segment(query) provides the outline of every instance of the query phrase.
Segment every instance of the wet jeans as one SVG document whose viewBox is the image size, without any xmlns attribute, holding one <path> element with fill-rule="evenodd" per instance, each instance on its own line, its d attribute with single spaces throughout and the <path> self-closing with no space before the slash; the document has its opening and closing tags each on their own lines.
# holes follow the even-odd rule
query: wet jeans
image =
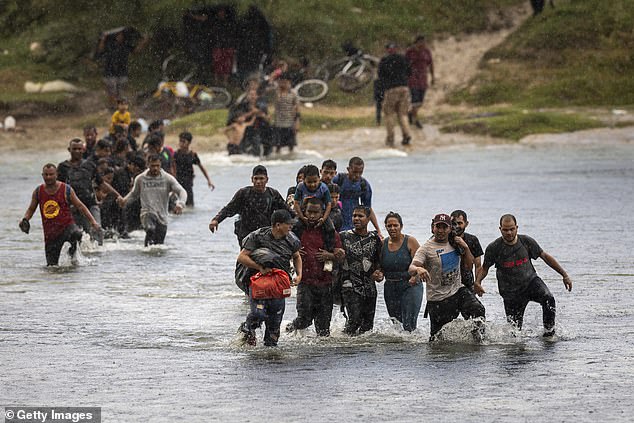
<svg viewBox="0 0 634 423">
<path fill-rule="evenodd" d="M 310 326 L 314 321 L 316 333 L 320 336 L 329 336 L 330 332 L 330 325 L 333 307 L 333 301 L 331 289 L 331 285 L 321 286 L 310 285 L 305 283 L 300 283 L 298 287 L 297 296 L 297 303 L 296 307 L 298 315 L 293 322 L 293 326 L 297 329 L 304 329 Z"/>
<path fill-rule="evenodd" d="M 375 296 L 365 297 L 355 292 L 351 289 L 344 288 L 342 291 L 342 299 L 343 305 L 347 314 L 347 319 L 344 331 L 350 335 L 354 335 L 363 333 L 372 329 L 373 327 L 375 312 L 377 297 Z"/>
<path fill-rule="evenodd" d="M 280 328 L 285 308 L 285 299 L 253 299 L 249 290 L 250 313 L 247 316 L 245 325 L 247 329 L 252 330 L 258 329 L 263 321 L 265 324 L 264 342 L 265 346 L 276 346 L 280 336 Z"/>
<path fill-rule="evenodd" d="M 424 293 L 424 288 L 422 283 L 413 286 L 406 280 L 386 280 L 384 286 L 384 298 L 389 316 L 395 318 L 403 324 L 403 329 L 410 332 L 416 329 L 417 325 L 417 321 L 421 306 Z"/>
<path fill-rule="evenodd" d="M 51 266 L 58 265 L 61 250 L 65 242 L 69 242 L 71 244 L 71 248 L 68 254 L 73 255 L 80 241 L 81 241 L 83 232 L 76 224 L 72 224 L 67 226 L 64 232 L 56 238 L 45 243 L 45 251 L 47 263 L 47 266 Z"/>
<path fill-rule="evenodd" d="M 147 247 L 149 245 L 159 244 L 163 244 L 166 234 L 167 226 L 160 223 L 155 215 L 147 214 L 142 217 L 142 224 L 146 233 L 144 245 Z"/>
<path fill-rule="evenodd" d="M 467 288 L 463 286 L 453 295 L 441 301 L 427 301 L 426 313 L 429 314 L 431 330 L 430 335 L 432 339 L 440 329 L 446 324 L 457 318 L 461 313 L 465 320 L 478 317 L 485 317 L 485 308 L 471 291 Z"/>
<path fill-rule="evenodd" d="M 555 300 L 549 289 L 540 277 L 535 277 L 523 292 L 510 296 L 503 297 L 504 301 L 504 307 L 508 322 L 516 325 L 520 329 L 522 328 L 524 312 L 529 301 L 533 301 L 538 303 L 542 306 L 543 314 L 543 325 L 546 330 L 551 330 L 555 325 L 556 305 Z"/>
</svg>

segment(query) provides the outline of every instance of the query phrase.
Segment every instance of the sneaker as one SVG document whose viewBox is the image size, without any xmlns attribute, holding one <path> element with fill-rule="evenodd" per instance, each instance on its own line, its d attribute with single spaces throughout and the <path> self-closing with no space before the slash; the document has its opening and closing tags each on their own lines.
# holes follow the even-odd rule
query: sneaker
<svg viewBox="0 0 634 423">
<path fill-rule="evenodd" d="M 243 322 L 240 326 L 239 328 L 239 332 L 242 332 L 243 336 L 242 341 L 246 344 L 252 346 L 256 346 L 257 342 L 256 338 L 255 331 L 247 328 L 246 323 L 247 322 Z"/>
<path fill-rule="evenodd" d="M 296 328 L 293 322 L 290 322 L 286 327 L 285 329 L 287 333 L 295 332 Z"/>
<path fill-rule="evenodd" d="M 402 140 L 401 144 L 405 146 L 406 145 L 410 145 L 411 137 L 406 137 Z"/>
<path fill-rule="evenodd" d="M 421 129 L 422 131 L 423 127 L 422 123 L 418 120 L 417 120 L 414 125 L 419 129 Z"/>
<path fill-rule="evenodd" d="M 555 329 L 553 328 L 549 330 L 546 330 L 543 335 L 544 338 L 554 337 L 555 335 Z"/>
</svg>

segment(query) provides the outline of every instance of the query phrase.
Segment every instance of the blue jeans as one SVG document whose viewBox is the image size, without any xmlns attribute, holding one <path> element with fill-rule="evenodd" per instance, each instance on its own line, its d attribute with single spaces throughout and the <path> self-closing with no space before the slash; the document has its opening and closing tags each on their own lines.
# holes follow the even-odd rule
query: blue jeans
<svg viewBox="0 0 634 423">
<path fill-rule="evenodd" d="M 424 291 L 423 283 L 419 283 L 413 286 L 406 280 L 386 280 L 384 286 L 384 298 L 389 316 L 395 318 L 403 324 L 403 329 L 410 332 L 416 329 L 418 316 L 421 308 Z"/>
<path fill-rule="evenodd" d="M 280 335 L 280 328 L 285 308 L 285 299 L 252 299 L 250 289 L 249 290 L 250 313 L 247 315 L 245 327 L 252 331 L 260 327 L 262 322 L 265 322 L 265 329 L 264 342 L 265 346 L 276 346 Z"/>
</svg>

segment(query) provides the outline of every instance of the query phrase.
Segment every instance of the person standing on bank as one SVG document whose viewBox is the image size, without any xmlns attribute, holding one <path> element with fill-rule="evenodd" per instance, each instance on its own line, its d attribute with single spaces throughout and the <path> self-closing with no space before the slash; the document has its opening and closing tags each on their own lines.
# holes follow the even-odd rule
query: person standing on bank
<svg viewBox="0 0 634 423">
<path fill-rule="evenodd" d="M 385 219 L 385 226 L 389 236 L 383 240 L 383 245 L 381 259 L 381 268 L 385 277 L 384 292 L 384 298 L 389 316 L 401 322 L 404 330 L 410 332 L 416 329 L 424 292 L 423 284 L 416 278 L 410 278 L 408 271 L 413 258 L 420 245 L 414 237 L 402 233 L 403 224 L 401 216 L 397 213 L 389 212 Z"/>
<path fill-rule="evenodd" d="M 414 44 L 407 50 L 405 55 L 409 62 L 411 67 L 411 73 L 408 79 L 408 86 L 410 90 L 411 100 L 411 109 L 408 115 L 410 124 L 414 124 L 417 128 L 422 129 L 422 125 L 418 118 L 417 114 L 423 103 L 428 85 L 428 70 L 431 77 L 431 86 L 435 82 L 433 62 L 431 52 L 427 46 L 424 35 L 418 35 L 414 41 Z"/>
<path fill-rule="evenodd" d="M 452 221 L 452 227 L 455 232 L 455 236 L 463 238 L 474 258 L 474 266 L 467 269 L 463 267 L 461 276 L 463 284 L 473 292 L 474 292 L 474 285 L 475 275 L 477 275 L 481 267 L 481 257 L 484 253 L 477 237 L 471 234 L 464 232 L 469 224 L 466 212 L 462 210 L 456 210 L 451 213 Z"/>
<path fill-rule="evenodd" d="M 51 163 L 47 163 L 42 170 L 42 175 L 44 183 L 34 190 L 30 204 L 19 226 L 22 231 L 28 234 L 30 229 L 30 221 L 38 205 L 40 209 L 44 234 L 47 266 L 58 265 L 61 250 L 65 242 L 70 242 L 71 246 L 68 252 L 71 257 L 75 254 L 78 245 L 82 237 L 82 230 L 75 224 L 70 207 L 72 204 L 88 220 L 96 232 L 101 230 L 99 223 L 95 220 L 88 209 L 78 198 L 71 186 L 57 180 L 57 167 Z"/>
<path fill-rule="evenodd" d="M 564 285 L 569 292 L 572 288 L 572 280 L 554 257 L 544 251 L 534 239 L 525 235 L 517 235 L 518 227 L 516 217 L 510 214 L 505 214 L 500 219 L 500 231 L 502 236 L 487 246 L 482 267 L 478 273 L 474 286 L 476 292 L 480 297 L 486 292 L 481 284 L 491 266 L 495 264 L 499 291 L 504 301 L 504 306 L 507 320 L 521 330 L 526 306 L 531 301 L 538 302 L 542 307 L 544 332 L 543 337 L 550 337 L 555 335 L 555 323 L 556 307 L 555 300 L 549 289 L 536 272 L 531 261 L 542 258 L 546 264 L 562 276 Z"/>
<path fill-rule="evenodd" d="M 127 201 L 133 201 L 140 197 L 141 207 L 140 219 L 146 234 L 144 245 L 163 244 L 166 234 L 167 228 L 168 206 L 170 194 L 174 193 L 177 197 L 174 214 L 181 214 L 187 199 L 187 193 L 173 176 L 161 169 L 161 158 L 156 154 L 152 154 L 147 158 L 148 169 L 135 178 L 132 190 L 123 198 L 118 200 L 119 206 L 123 208 Z"/>
<path fill-rule="evenodd" d="M 427 305 L 425 314 L 430 317 L 430 339 L 434 340 L 443 326 L 457 318 L 460 313 L 465 319 L 480 318 L 485 319 L 485 308 L 471 291 L 461 283 L 461 267 L 470 268 L 473 264 L 473 257 L 463 238 L 454 237 L 454 242 L 450 242 L 451 226 L 451 216 L 444 214 L 437 214 L 432 221 L 433 237 L 425 242 L 416 252 L 409 269 L 409 274 L 420 278 L 427 283 Z M 483 322 L 476 324 L 473 334 L 478 342 L 482 339 L 484 327 Z"/>
<path fill-rule="evenodd" d="M 264 227 L 269 226 L 271 217 L 275 210 L 287 210 L 287 206 L 285 200 L 277 190 L 266 186 L 269 180 L 266 167 L 258 165 L 253 168 L 251 180 L 254 185 L 242 188 L 236 192 L 230 202 L 219 211 L 217 215 L 213 217 L 209 225 L 209 229 L 213 233 L 218 229 L 218 225 L 228 217 L 238 214 L 240 218 L 235 225 L 235 232 L 240 247 L 242 247 L 242 241 L 248 234 L 257 229 Z"/>
<path fill-rule="evenodd" d="M 386 145 L 390 147 L 394 147 L 394 132 L 395 120 L 398 120 L 403 136 L 402 145 L 409 145 L 411 140 L 411 134 L 408 119 L 408 115 L 410 107 L 410 94 L 408 86 L 408 80 L 411 70 L 409 61 L 400 53 L 397 45 L 393 43 L 386 44 L 387 55 L 382 58 L 378 66 L 378 76 L 381 85 L 384 91 L 383 108 L 387 133 Z"/>
</svg>

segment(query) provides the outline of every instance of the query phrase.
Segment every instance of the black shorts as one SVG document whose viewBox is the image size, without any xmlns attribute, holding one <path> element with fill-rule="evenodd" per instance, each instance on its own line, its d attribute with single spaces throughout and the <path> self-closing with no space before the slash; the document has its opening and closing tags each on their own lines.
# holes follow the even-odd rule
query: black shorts
<svg viewBox="0 0 634 423">
<path fill-rule="evenodd" d="M 294 128 L 288 128 L 274 127 L 275 141 L 275 145 L 278 147 L 292 147 L 296 145 L 296 137 Z"/>
<path fill-rule="evenodd" d="M 419 106 L 423 103 L 426 91 L 426 89 L 412 88 L 410 88 L 411 104 L 415 106 Z"/>
</svg>

